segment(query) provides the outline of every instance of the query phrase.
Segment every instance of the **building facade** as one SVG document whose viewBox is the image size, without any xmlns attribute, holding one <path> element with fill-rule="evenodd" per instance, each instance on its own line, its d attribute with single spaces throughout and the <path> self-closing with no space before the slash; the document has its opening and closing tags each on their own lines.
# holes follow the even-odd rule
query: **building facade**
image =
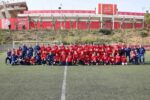
<svg viewBox="0 0 150 100">
<path fill-rule="evenodd" d="M 118 11 L 117 6 L 116 4 L 98 4 L 98 5 L 97 9 L 93 10 L 60 10 L 62 9 L 56 10 L 32 10 L 24 9 L 22 12 L 18 13 L 17 12 L 17 17 L 3 18 L 1 18 L 0 23 L 0 28 L 3 29 L 4 29 L 3 25 L 7 26 L 8 25 L 12 26 L 9 28 L 14 30 L 18 29 L 20 30 L 24 29 L 28 29 L 26 30 L 33 29 L 51 29 L 55 30 L 64 29 L 71 30 L 69 29 L 88 30 L 96 30 L 104 28 L 107 29 L 129 29 L 136 28 L 138 29 L 143 28 L 145 27 L 144 20 L 144 13 L 132 12 L 124 12 Z M 5 7 L 5 11 L 8 11 L 9 9 Z M 27 4 L 26 7 L 27 9 Z"/>
</svg>

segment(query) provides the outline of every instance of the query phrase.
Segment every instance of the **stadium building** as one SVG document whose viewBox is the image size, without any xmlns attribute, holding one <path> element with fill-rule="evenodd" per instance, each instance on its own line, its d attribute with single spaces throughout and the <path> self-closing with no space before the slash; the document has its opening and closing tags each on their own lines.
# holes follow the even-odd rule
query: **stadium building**
<svg viewBox="0 0 150 100">
<path fill-rule="evenodd" d="M 145 27 L 144 20 L 144 13 L 134 12 L 122 12 L 118 10 L 117 5 L 118 4 L 98 4 L 97 9 L 93 10 L 62 10 L 60 6 L 57 10 L 28 10 L 28 7 L 25 1 L 18 1 L 13 0 L 13 2 L 2 2 L 0 5 L 0 29 L 7 29 L 9 28 L 13 30 L 18 30 L 27 29 L 25 30 L 34 29 L 51 29 L 55 30 L 62 29 L 68 29 L 91 30 L 95 30 L 104 28 L 107 29 L 130 29 L 135 28 L 139 29 Z"/>
</svg>

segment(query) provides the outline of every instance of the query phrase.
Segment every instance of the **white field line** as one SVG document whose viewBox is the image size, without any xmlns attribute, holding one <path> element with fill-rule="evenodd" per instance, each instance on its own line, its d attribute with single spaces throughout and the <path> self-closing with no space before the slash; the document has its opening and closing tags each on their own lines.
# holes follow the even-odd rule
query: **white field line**
<svg viewBox="0 0 150 100">
<path fill-rule="evenodd" d="M 64 77 L 62 85 L 62 89 L 61 96 L 61 100 L 66 100 L 66 84 L 67 72 L 67 66 L 65 66 L 64 73 Z"/>
</svg>

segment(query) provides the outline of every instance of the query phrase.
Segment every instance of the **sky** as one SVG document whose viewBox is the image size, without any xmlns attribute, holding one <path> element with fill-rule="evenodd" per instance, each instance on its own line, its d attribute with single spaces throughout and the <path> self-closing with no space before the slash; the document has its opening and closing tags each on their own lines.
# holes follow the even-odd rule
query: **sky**
<svg viewBox="0 0 150 100">
<path fill-rule="evenodd" d="M 121 11 L 139 12 L 146 12 L 144 11 L 149 10 L 150 12 L 150 0 L 26 0 L 28 5 L 29 10 L 57 10 L 61 3 L 62 5 L 62 9 L 67 10 L 94 10 L 98 5 L 98 3 L 113 3 L 118 5 L 118 10 Z"/>
</svg>

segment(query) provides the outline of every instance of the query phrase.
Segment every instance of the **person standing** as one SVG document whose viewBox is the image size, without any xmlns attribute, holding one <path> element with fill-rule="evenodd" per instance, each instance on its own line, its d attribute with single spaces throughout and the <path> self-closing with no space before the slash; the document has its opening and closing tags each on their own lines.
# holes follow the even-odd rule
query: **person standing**
<svg viewBox="0 0 150 100">
<path fill-rule="evenodd" d="M 126 56 L 128 59 L 129 63 L 131 63 L 131 55 L 130 57 L 131 48 L 128 46 L 125 48 Z"/>
<path fill-rule="evenodd" d="M 139 51 L 139 59 L 140 63 L 145 64 L 145 52 L 146 52 L 145 48 L 141 45 L 140 44 Z"/>
</svg>

